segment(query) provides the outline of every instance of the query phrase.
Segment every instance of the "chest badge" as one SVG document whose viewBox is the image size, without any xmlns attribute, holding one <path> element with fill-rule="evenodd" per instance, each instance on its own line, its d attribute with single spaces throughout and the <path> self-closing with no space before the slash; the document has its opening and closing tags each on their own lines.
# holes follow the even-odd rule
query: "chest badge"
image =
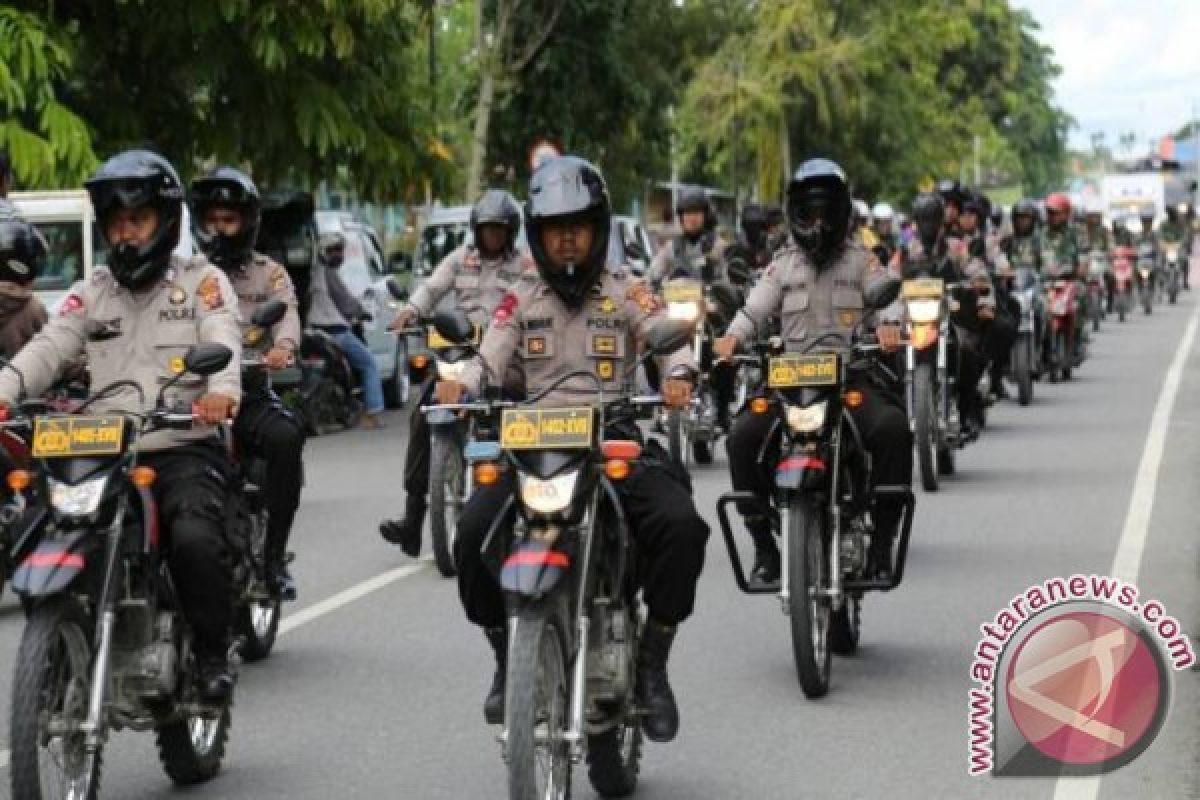
<svg viewBox="0 0 1200 800">
<path fill-rule="evenodd" d="M 187 292 L 181 287 L 176 286 L 172 288 L 168 295 L 168 299 L 171 305 L 181 305 L 185 303 L 188 297 Z"/>
<path fill-rule="evenodd" d="M 843 328 L 844 327 L 852 327 L 857 320 L 857 312 L 850 310 L 844 310 L 839 313 L 839 320 Z"/>
<path fill-rule="evenodd" d="M 610 381 L 614 378 L 615 372 L 614 360 L 602 360 L 597 363 L 597 374 L 600 379 L 606 381 Z"/>
<path fill-rule="evenodd" d="M 617 306 L 614 300 L 608 296 L 603 296 L 598 303 L 598 310 L 606 314 L 612 314 L 616 312 Z"/>
<path fill-rule="evenodd" d="M 185 359 L 181 356 L 176 356 L 171 358 L 169 365 L 170 369 L 173 374 L 178 375 L 184 372 L 186 368 Z"/>
</svg>

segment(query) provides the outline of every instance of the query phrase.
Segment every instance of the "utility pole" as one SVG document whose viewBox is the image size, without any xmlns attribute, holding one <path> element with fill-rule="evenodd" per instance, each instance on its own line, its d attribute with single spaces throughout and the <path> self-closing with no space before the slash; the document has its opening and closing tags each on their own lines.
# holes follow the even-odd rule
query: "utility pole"
<svg viewBox="0 0 1200 800">
<path fill-rule="evenodd" d="M 733 108 L 731 154 L 732 187 L 733 191 L 733 223 L 736 228 L 739 213 L 738 194 L 738 143 L 739 135 L 738 102 L 739 82 L 742 66 L 742 57 L 739 55 L 733 71 Z"/>
</svg>

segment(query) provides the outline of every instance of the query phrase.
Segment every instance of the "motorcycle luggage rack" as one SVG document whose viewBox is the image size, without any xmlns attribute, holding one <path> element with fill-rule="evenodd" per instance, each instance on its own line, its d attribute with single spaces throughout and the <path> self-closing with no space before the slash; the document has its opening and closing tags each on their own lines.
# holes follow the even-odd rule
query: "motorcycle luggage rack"
<svg viewBox="0 0 1200 800">
<path fill-rule="evenodd" d="M 900 535 L 892 574 L 890 580 L 865 580 L 845 579 L 842 584 L 843 591 L 869 591 L 873 590 L 888 591 L 899 586 L 903 578 L 915 506 L 915 497 L 910 487 L 901 485 L 881 485 L 875 487 L 875 497 L 898 497 L 902 502 L 902 519 Z"/>
<path fill-rule="evenodd" d="M 753 492 L 745 491 L 722 494 L 717 500 L 717 512 L 723 536 L 729 555 L 736 583 L 741 591 L 748 594 L 777 594 L 781 589 L 781 582 L 777 581 L 770 583 L 751 582 L 747 577 L 739 554 L 735 537 L 731 526 L 727 506 L 741 502 L 754 505 L 764 516 L 772 521 L 772 525 L 777 531 L 779 523 L 777 512 L 767 504 L 763 503 Z"/>
</svg>

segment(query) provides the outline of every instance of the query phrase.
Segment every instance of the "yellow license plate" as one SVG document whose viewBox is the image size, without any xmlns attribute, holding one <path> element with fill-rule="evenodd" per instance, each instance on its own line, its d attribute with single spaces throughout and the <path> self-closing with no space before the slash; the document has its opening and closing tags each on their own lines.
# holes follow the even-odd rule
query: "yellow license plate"
<svg viewBox="0 0 1200 800">
<path fill-rule="evenodd" d="M 840 379 L 839 357 L 835 352 L 809 355 L 787 355 L 771 358 L 769 363 L 768 388 L 782 389 L 830 386 L 837 385 Z"/>
<path fill-rule="evenodd" d="M 431 349 L 437 350 L 460 346 L 444 337 L 437 331 L 435 327 L 430 326 L 427 331 L 427 346 Z M 474 325 L 472 337 L 468 343 L 477 347 L 481 339 L 481 330 L 479 325 Z"/>
<path fill-rule="evenodd" d="M 565 408 L 561 409 L 508 409 L 503 411 L 501 422 L 501 447 L 512 450 L 588 448 L 592 446 L 594 410 L 588 408 Z"/>
<path fill-rule="evenodd" d="M 70 457 L 116 455 L 122 451 L 124 427 L 124 418 L 119 416 L 100 416 L 96 417 L 81 416 L 77 417 L 45 417 L 36 419 L 33 439 L 32 454 L 34 458 Z"/>
<path fill-rule="evenodd" d="M 663 298 L 668 303 L 694 303 L 703 307 L 704 293 L 703 284 L 697 281 L 673 281 L 665 284 L 663 288 Z"/>
<path fill-rule="evenodd" d="M 924 298 L 941 298 L 944 293 L 944 280 L 931 278 L 905 280 L 902 285 L 902 296 L 907 299 Z"/>
</svg>

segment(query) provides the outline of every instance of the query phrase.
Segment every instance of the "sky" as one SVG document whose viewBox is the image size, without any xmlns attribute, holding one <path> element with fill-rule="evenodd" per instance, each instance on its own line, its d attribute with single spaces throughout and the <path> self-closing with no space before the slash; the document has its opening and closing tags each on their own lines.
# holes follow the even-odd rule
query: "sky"
<svg viewBox="0 0 1200 800">
<path fill-rule="evenodd" d="M 1055 85 L 1057 103 L 1075 118 L 1078 126 L 1069 133 L 1072 146 L 1089 149 L 1092 133 L 1104 132 L 1107 144 L 1116 149 L 1121 133 L 1133 131 L 1138 135 L 1137 151 L 1144 152 L 1152 141 L 1183 126 L 1191 118 L 1194 103 L 1200 112 L 1200 0 L 1011 0 L 1013 6 L 1029 9 L 1041 26 L 1040 39 L 1054 49 L 1056 60 L 1064 70 Z"/>
</svg>

